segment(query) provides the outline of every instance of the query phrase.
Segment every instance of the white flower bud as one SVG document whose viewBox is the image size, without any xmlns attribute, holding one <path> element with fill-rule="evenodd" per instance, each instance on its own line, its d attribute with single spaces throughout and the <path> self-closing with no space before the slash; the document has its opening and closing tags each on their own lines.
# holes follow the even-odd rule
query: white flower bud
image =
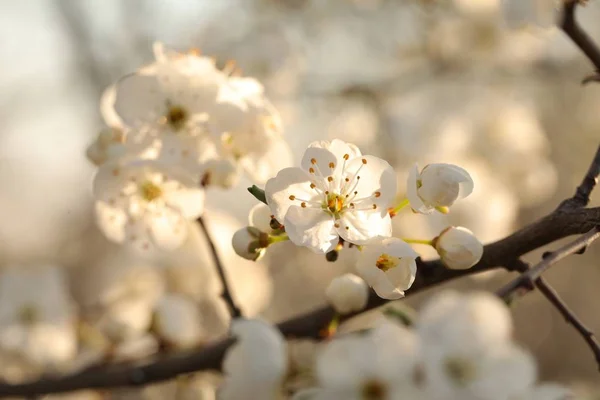
<svg viewBox="0 0 600 400">
<path fill-rule="evenodd" d="M 232 240 L 233 249 L 239 256 L 249 260 L 256 261 L 263 256 L 268 243 L 264 243 L 266 239 L 262 239 L 268 235 L 256 228 L 248 226 L 241 229 L 234 233 Z"/>
<path fill-rule="evenodd" d="M 457 200 L 468 196 L 473 191 L 473 183 L 472 179 L 467 171 L 457 166 L 450 164 L 429 164 L 419 173 L 417 164 L 412 168 L 409 174 L 407 186 L 407 197 L 413 210 L 422 213 L 429 213 L 434 210 L 451 206 Z"/>
<path fill-rule="evenodd" d="M 362 310 L 367 304 L 369 292 L 369 287 L 363 279 L 356 275 L 347 273 L 332 280 L 327 288 L 325 293 L 328 301 L 336 311 L 342 314 L 346 314 L 352 312 Z"/>
<path fill-rule="evenodd" d="M 204 177 L 206 184 L 218 186 L 225 189 L 235 186 L 239 182 L 241 171 L 238 163 L 228 159 L 219 159 L 208 162 L 206 166 L 206 171 Z"/>
<path fill-rule="evenodd" d="M 468 269 L 477 263 L 481 259 L 483 252 L 483 245 L 475 236 L 471 231 L 463 227 L 449 227 L 440 234 L 435 241 L 435 247 L 443 262 L 449 269 Z"/>
</svg>

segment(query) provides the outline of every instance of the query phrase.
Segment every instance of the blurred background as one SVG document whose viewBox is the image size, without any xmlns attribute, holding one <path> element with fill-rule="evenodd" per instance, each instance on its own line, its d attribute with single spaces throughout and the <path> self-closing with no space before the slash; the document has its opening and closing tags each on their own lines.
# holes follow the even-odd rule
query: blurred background
<svg viewBox="0 0 600 400">
<path fill-rule="evenodd" d="M 450 162 L 466 167 L 475 179 L 475 194 L 456 206 L 450 215 L 421 216 L 405 213 L 394 219 L 396 236 L 431 238 L 450 223 L 468 227 L 485 242 L 493 241 L 553 210 L 559 201 L 572 194 L 588 166 L 600 139 L 600 85 L 580 86 L 580 81 L 594 70 L 581 53 L 553 24 L 554 1 L 494 0 L 102 0 L 25 0 L 0 2 L 0 263 L 3 269 L 57 265 L 64 273 L 72 316 L 110 337 L 111 349 L 121 349 L 124 357 L 157 351 L 162 345 L 151 341 L 155 302 L 166 293 L 183 294 L 197 305 L 206 341 L 225 333 L 228 319 L 217 295 L 220 288 L 200 235 L 193 235 L 182 250 L 150 260 L 138 260 L 107 241 L 94 225 L 91 183 L 95 169 L 85 158 L 85 149 L 104 126 L 99 111 L 100 95 L 108 85 L 152 59 L 152 42 L 159 40 L 181 52 L 194 47 L 223 65 L 233 59 L 243 75 L 258 78 L 283 118 L 286 136 L 298 161 L 306 145 L 315 140 L 338 138 L 357 144 L 364 153 L 386 158 L 397 170 L 400 187 L 404 187 L 408 168 L 415 163 Z M 206 217 L 225 259 L 238 301 L 249 315 L 259 315 L 276 322 L 324 304 L 324 288 L 335 275 L 352 270 L 355 254 L 347 249 L 335 264 L 289 243 L 274 246 L 258 264 L 241 259 L 231 251 L 230 236 L 247 222 L 247 213 L 256 202 L 246 191 L 249 180 L 230 191 L 209 190 Z M 591 387 L 598 381 L 597 365 L 584 342 L 541 296 L 533 292 L 512 306 L 517 339 L 537 355 L 541 379 Z M 548 279 L 593 331 L 600 333 L 600 246 L 595 246 L 583 255 L 566 260 L 548 273 Z M 40 372 L 11 352 L 3 352 L 0 372 L 6 380 L 20 380 Z M 600 4 L 593 2 L 579 11 L 579 19 L 590 35 L 600 41 Z M 508 277 L 500 272 L 450 284 L 460 288 L 498 288 Z M 100 356 L 80 359 L 88 336 L 78 321 L 77 337 L 82 340 L 67 369 L 75 369 Z M 152 345 L 127 348 L 118 347 L 142 338 Z M 406 301 L 416 308 L 430 291 Z M 116 398 L 134 396 L 133 391 L 115 393 Z M 539 260 L 540 252 L 525 257 L 531 261 Z M 434 256 L 419 248 L 424 256 Z"/>
</svg>

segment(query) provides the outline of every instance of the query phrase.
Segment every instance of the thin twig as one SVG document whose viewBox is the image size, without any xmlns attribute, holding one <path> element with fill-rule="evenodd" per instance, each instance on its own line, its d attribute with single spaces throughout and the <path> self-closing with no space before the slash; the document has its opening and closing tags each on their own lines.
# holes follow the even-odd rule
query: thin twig
<svg viewBox="0 0 600 400">
<path fill-rule="evenodd" d="M 518 293 L 525 292 L 533 289 L 534 283 L 546 270 L 559 261 L 586 248 L 587 246 L 600 237 L 600 231 L 596 226 L 588 232 L 582 235 L 572 242 L 565 245 L 553 252 L 546 254 L 542 261 L 522 274 L 518 277 L 497 291 L 497 295 L 505 299 L 510 298 L 513 294 Z"/>
<path fill-rule="evenodd" d="M 534 283 L 535 286 L 555 308 L 559 311 L 566 321 L 574 327 L 582 337 L 588 345 L 593 353 L 600 370 L 600 344 L 596 339 L 593 332 L 585 326 L 581 320 L 570 309 L 548 282 L 543 277 L 539 277 Z M 524 273 L 530 269 L 529 264 L 518 258 L 515 262 L 510 265 L 511 269 L 519 272 Z"/>
<path fill-rule="evenodd" d="M 560 23 L 560 27 L 579 48 L 595 66 L 597 74 L 600 70 L 600 49 L 584 30 L 579 25 L 576 20 L 575 15 L 576 8 L 579 4 L 579 0 L 563 0 L 564 4 Z"/>
<path fill-rule="evenodd" d="M 535 281 L 535 285 L 538 289 L 554 306 L 558 310 L 568 323 L 572 325 L 579 333 L 588 345 L 594 356 L 600 370 L 600 344 L 596 339 L 593 332 L 585 326 L 582 322 L 562 300 L 556 291 L 541 277 Z"/>
<path fill-rule="evenodd" d="M 598 177 L 600 176 L 600 146 L 599 146 L 592 161 L 588 170 L 581 183 L 577 188 L 573 197 L 564 201 L 559 205 L 559 209 L 572 208 L 578 208 L 587 206 L 590 200 L 590 196 L 598 181 Z"/>
<path fill-rule="evenodd" d="M 240 309 L 233 298 L 230 287 L 225 272 L 224 267 L 218 254 L 218 252 L 202 216 L 197 218 L 198 224 L 206 238 L 210 248 L 211 253 L 223 287 L 221 296 L 227 304 L 232 317 L 235 318 L 242 316 L 242 313 Z"/>
</svg>

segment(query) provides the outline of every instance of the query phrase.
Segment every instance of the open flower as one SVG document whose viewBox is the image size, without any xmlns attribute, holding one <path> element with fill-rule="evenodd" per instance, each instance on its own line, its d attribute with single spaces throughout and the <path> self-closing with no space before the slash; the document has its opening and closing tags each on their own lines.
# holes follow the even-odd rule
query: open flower
<svg viewBox="0 0 600 400">
<path fill-rule="evenodd" d="M 419 390 L 414 384 L 413 379 L 418 358 L 418 344 L 416 336 L 406 328 L 387 321 L 381 323 L 365 336 L 353 335 L 332 340 L 320 353 L 317 360 L 316 370 L 320 385 L 318 389 L 310 389 L 306 392 L 306 397 L 295 397 L 319 400 L 331 400 L 346 399 L 351 400 L 374 399 L 388 399 L 392 400 L 411 399 L 418 399 Z"/>
<path fill-rule="evenodd" d="M 287 356 L 286 341 L 280 332 L 274 327 L 260 320 L 248 320 L 238 319 L 233 322 L 231 329 L 237 340 L 226 353 L 223 363 L 223 368 L 225 379 L 219 391 L 219 399 L 228 400 L 246 399 L 276 400 L 280 391 L 280 386 L 287 371 Z"/>
<path fill-rule="evenodd" d="M 404 291 L 410 288 L 416 277 L 416 259 L 419 255 L 405 242 L 396 238 L 380 238 L 372 241 L 365 246 L 358 259 L 356 268 L 358 273 L 376 292 L 380 297 L 388 299 L 396 299 L 404 297 Z"/>
<path fill-rule="evenodd" d="M 265 189 L 268 204 L 275 218 L 284 224 L 291 241 L 300 246 L 305 246 L 318 253 L 325 253 L 333 249 L 341 237 L 350 243 L 363 244 L 374 237 L 380 236 L 391 237 L 391 221 L 387 210 L 396 193 L 396 179 L 392 167 L 385 161 L 373 156 L 362 156 L 357 147 L 336 139 L 331 142 L 321 141 L 312 143 L 305 152 L 300 167 L 282 169 L 276 176 L 267 182 Z"/>
<path fill-rule="evenodd" d="M 483 254 L 483 245 L 471 231 L 463 227 L 449 227 L 443 231 L 434 241 L 436 250 L 440 256 L 443 263 L 450 269 L 467 269 L 479 262 Z"/>
<path fill-rule="evenodd" d="M 112 164 L 101 167 L 94 180 L 94 192 L 96 199 L 96 216 L 99 227 L 109 239 L 118 243 L 127 243 L 141 250 L 147 250 L 154 246 L 169 250 L 179 247 L 187 236 L 188 229 L 187 220 L 198 217 L 203 212 L 204 192 L 190 175 L 154 161 L 137 161 L 121 166 Z"/>
<path fill-rule="evenodd" d="M 412 168 L 409 173 L 407 185 L 407 197 L 413 210 L 425 214 L 433 212 L 433 210 L 449 207 L 457 200 L 468 196 L 473 191 L 473 181 L 467 171 L 455 165 L 449 164 L 429 164 L 423 168 L 420 174 L 417 165 Z"/>
</svg>

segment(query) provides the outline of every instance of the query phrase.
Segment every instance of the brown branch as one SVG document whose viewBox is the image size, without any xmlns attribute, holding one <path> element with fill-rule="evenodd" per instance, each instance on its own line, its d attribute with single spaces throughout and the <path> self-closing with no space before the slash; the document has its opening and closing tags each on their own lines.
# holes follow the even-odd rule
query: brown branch
<svg viewBox="0 0 600 400">
<path fill-rule="evenodd" d="M 574 196 L 564 201 L 559 205 L 559 209 L 574 208 L 578 208 L 587 206 L 590 200 L 590 196 L 598 181 L 598 177 L 600 176 L 600 146 L 599 146 L 588 170 L 581 183 L 577 188 Z"/>
<path fill-rule="evenodd" d="M 170 379 L 178 375 L 203 370 L 220 370 L 223 358 L 228 347 L 233 343 L 232 339 L 226 339 L 197 350 L 167 356 L 157 359 L 141 360 L 132 365 L 127 363 L 107 365 L 90 368 L 69 376 L 52 378 L 43 378 L 34 382 L 18 384 L 0 384 L 0 397 L 48 394 L 83 389 L 92 389 L 141 385 Z M 499 241 L 485 246 L 483 258 L 476 266 L 467 270 L 451 270 L 444 268 L 439 260 L 425 261 L 418 260 L 417 277 L 414 284 L 405 294 L 409 296 L 436 285 L 462 277 L 512 264 L 522 255 L 556 240 L 571 235 L 584 233 L 600 224 L 600 208 L 558 210 L 509 236 Z M 324 307 L 276 325 L 287 338 L 321 338 L 320 334 L 333 318 L 334 310 L 330 307 Z M 381 306 L 387 302 L 372 292 L 365 311 Z M 359 313 L 344 316 L 341 320 L 346 320 Z"/>
<path fill-rule="evenodd" d="M 225 272 L 224 267 L 221 261 L 214 243 L 202 216 L 199 216 L 197 221 L 209 245 L 210 250 L 223 287 L 221 295 L 228 307 L 232 318 L 237 318 L 243 315 L 240 308 L 236 306 L 236 302 L 233 298 L 230 287 Z"/>
<path fill-rule="evenodd" d="M 596 69 L 596 74 L 583 80 L 583 83 L 597 80 L 599 78 L 600 70 L 600 50 L 593 40 L 589 36 L 578 24 L 575 17 L 575 11 L 580 2 L 579 0 L 563 0 L 564 3 L 560 22 L 560 26 L 562 29 L 587 57 L 594 65 Z"/>
</svg>

